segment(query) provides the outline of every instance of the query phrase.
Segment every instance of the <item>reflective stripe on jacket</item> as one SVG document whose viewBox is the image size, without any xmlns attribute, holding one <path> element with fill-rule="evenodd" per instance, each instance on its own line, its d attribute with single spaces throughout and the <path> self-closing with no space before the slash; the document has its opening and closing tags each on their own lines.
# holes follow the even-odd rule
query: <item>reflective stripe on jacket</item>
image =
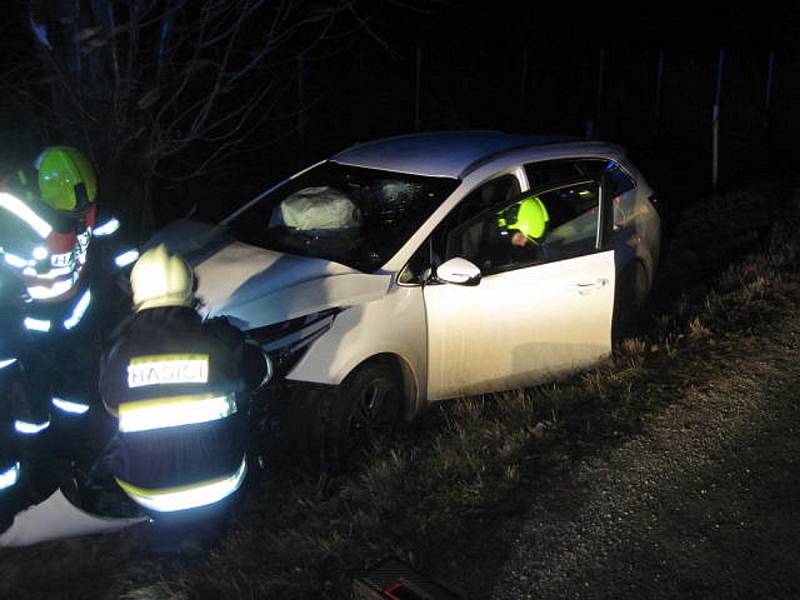
<svg viewBox="0 0 800 600">
<path fill-rule="evenodd" d="M 203 394 L 171 397 L 137 401 L 120 404 L 118 409 L 119 431 L 124 432 L 146 431 L 207 422 L 225 418 L 237 412 L 237 405 L 234 395 L 220 395 L 211 393 Z"/>
<path fill-rule="evenodd" d="M 246 457 L 243 457 L 240 466 L 233 474 L 200 481 L 187 485 L 169 488 L 149 489 L 134 486 L 119 479 L 115 479 L 125 493 L 135 501 L 144 507 L 159 512 L 171 512 L 196 508 L 209 505 L 222 500 L 238 490 L 244 480 L 247 470 Z"/>
<path fill-rule="evenodd" d="M 14 462 L 10 464 L 3 462 L 0 466 L 0 492 L 9 490 L 18 482 L 21 467 L 19 462 Z"/>
</svg>

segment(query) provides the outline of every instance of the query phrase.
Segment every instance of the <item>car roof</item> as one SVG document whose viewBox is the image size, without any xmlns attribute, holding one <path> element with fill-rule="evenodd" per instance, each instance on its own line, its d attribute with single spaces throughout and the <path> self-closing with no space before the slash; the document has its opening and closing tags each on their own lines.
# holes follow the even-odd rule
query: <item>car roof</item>
<svg viewBox="0 0 800 600">
<path fill-rule="evenodd" d="M 578 139 L 562 136 L 536 136 L 509 134 L 496 131 L 457 131 L 415 134 L 381 139 L 353 146 L 333 156 L 331 160 L 339 164 L 426 176 L 460 178 L 477 165 L 506 152 L 528 147 L 574 143 Z"/>
</svg>

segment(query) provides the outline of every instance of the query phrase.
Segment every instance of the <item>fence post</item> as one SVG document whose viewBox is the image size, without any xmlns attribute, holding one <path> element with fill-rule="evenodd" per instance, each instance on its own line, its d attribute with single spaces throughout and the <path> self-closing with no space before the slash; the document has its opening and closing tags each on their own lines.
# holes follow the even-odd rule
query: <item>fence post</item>
<svg viewBox="0 0 800 600">
<path fill-rule="evenodd" d="M 768 120 L 769 114 L 771 107 L 771 99 L 775 65 L 775 52 L 771 51 L 769 55 L 768 70 L 767 80 L 766 84 L 765 105 L 766 120 Z"/>
<path fill-rule="evenodd" d="M 721 48 L 719 56 L 715 101 L 712 113 L 712 190 L 716 193 L 718 184 L 719 141 L 720 98 L 725 56 L 725 50 Z"/>
<path fill-rule="evenodd" d="M 599 135 L 601 117 L 602 107 L 602 101 L 604 89 L 604 75 L 606 51 L 605 47 L 600 49 L 598 78 L 597 93 L 597 104 L 594 122 L 594 130 L 592 134 Z"/>
<path fill-rule="evenodd" d="M 414 123 L 415 131 L 420 131 L 421 127 L 421 109 L 420 105 L 421 101 L 421 81 L 422 59 L 422 48 L 417 46 L 416 53 L 416 73 L 415 75 L 416 79 L 415 86 L 415 119 Z"/>
<path fill-rule="evenodd" d="M 524 117 L 526 113 L 526 108 L 527 100 L 526 96 L 527 88 L 527 82 L 528 64 L 529 52 L 527 47 L 523 49 L 522 64 L 521 84 L 520 107 L 520 116 Z"/>
<path fill-rule="evenodd" d="M 297 156 L 297 168 L 304 166 L 305 156 L 305 107 L 304 72 L 305 66 L 304 55 L 301 51 L 296 57 L 297 79 L 297 101 L 298 105 L 297 120 L 298 149 Z"/>
<path fill-rule="evenodd" d="M 655 115 L 657 122 L 660 116 L 661 99 L 663 84 L 663 77 L 665 56 L 665 52 L 661 50 L 658 55 L 655 102 Z"/>
</svg>

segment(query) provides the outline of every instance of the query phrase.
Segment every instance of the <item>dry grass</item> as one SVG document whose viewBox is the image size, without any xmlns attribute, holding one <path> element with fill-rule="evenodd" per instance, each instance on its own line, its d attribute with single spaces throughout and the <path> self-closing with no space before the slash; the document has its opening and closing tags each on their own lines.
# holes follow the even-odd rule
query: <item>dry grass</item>
<svg viewBox="0 0 800 600">
<path fill-rule="evenodd" d="M 779 219 L 779 225 L 754 237 L 753 232 L 774 222 L 763 209 L 765 198 L 757 192 L 714 199 L 708 206 L 695 210 L 695 220 L 679 242 L 688 252 L 694 247 L 685 238 L 712 240 L 713 254 L 707 260 L 716 263 L 749 244 L 760 243 L 762 247 L 720 271 L 711 286 L 684 297 L 667 310 L 647 337 L 624 340 L 609 360 L 596 369 L 555 385 L 445 403 L 437 407 L 417 426 L 375 446 L 371 456 L 358 470 L 336 481 L 330 497 L 320 498 L 310 484 L 264 491 L 260 503 L 273 504 L 273 512 L 257 508 L 259 528 L 243 517 L 225 549 L 210 561 L 207 573 L 227 573 L 209 580 L 215 592 L 245 591 L 270 594 L 274 597 L 339 596 L 348 586 L 352 575 L 383 555 L 395 554 L 424 568 L 443 559 L 447 548 L 459 543 L 472 520 L 518 509 L 550 473 L 557 473 L 582 455 L 617 442 L 639 429 L 643 418 L 674 400 L 677 385 L 671 375 L 686 357 L 713 350 L 720 336 L 742 335 L 757 329 L 778 313 L 797 284 L 797 222 L 793 219 Z M 196 592 L 196 571 L 189 569 L 172 590 Z M 759 218 L 742 223 L 742 212 L 759 212 Z"/>
<path fill-rule="evenodd" d="M 797 197 L 774 202 L 779 192 L 767 189 L 716 198 L 693 209 L 677 232 L 671 252 L 666 256 L 660 294 L 673 300 L 658 307 L 646 336 L 622 341 L 608 360 L 595 369 L 554 385 L 438 404 L 419 423 L 377 443 L 355 470 L 334 480 L 324 496 L 313 481 L 251 482 L 224 542 L 203 564 L 162 564 L 117 556 L 128 567 L 115 575 L 107 595 L 136 599 L 161 597 L 306 598 L 345 597 L 353 575 L 385 555 L 395 555 L 427 570 L 447 559 L 449 548 L 462 543 L 473 523 L 523 510 L 536 490 L 587 453 L 603 452 L 641 429 L 644 417 L 672 403 L 686 379 L 675 375 L 694 357 L 715 351 L 720 340 L 751 334 L 785 310 L 798 288 Z M 678 298 L 671 290 L 686 286 L 686 293 Z M 736 253 L 742 259 L 726 264 Z"/>
</svg>

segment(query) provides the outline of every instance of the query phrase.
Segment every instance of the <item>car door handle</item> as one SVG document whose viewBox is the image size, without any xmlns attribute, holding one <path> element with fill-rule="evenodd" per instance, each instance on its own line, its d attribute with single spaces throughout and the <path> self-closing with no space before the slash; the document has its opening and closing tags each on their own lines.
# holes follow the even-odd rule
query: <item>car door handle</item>
<svg viewBox="0 0 800 600">
<path fill-rule="evenodd" d="M 592 291 L 600 289 L 604 287 L 609 283 L 608 279 L 603 278 L 599 278 L 593 282 L 581 282 L 576 284 L 579 294 L 584 295 L 591 293 Z"/>
</svg>

